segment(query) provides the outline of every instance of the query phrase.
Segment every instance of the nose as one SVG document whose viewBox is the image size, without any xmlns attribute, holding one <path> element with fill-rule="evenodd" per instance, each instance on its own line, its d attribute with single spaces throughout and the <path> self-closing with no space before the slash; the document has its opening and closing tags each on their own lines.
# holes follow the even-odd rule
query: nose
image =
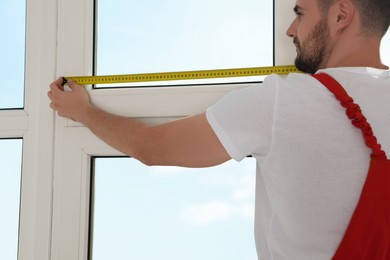
<svg viewBox="0 0 390 260">
<path fill-rule="evenodd" d="M 291 24 L 286 32 L 287 36 L 293 38 L 296 36 L 297 24 L 297 17 Z"/>
</svg>

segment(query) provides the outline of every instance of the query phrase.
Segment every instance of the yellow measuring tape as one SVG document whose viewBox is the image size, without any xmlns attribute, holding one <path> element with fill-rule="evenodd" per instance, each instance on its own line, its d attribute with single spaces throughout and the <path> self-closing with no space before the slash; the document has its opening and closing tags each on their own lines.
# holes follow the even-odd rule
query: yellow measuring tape
<svg viewBox="0 0 390 260">
<path fill-rule="evenodd" d="M 274 74 L 288 74 L 294 72 L 299 72 L 295 66 L 274 66 L 270 67 L 264 67 L 242 68 L 231 69 L 209 70 L 190 71 L 174 72 L 149 73 L 139 74 L 112 75 L 98 76 L 78 76 L 64 77 L 64 84 L 66 84 L 67 80 L 72 80 L 82 85 L 95 84 L 103 84 L 126 83 L 161 81 L 185 80 L 198 79 L 219 78 L 236 77 L 259 76 Z"/>
</svg>

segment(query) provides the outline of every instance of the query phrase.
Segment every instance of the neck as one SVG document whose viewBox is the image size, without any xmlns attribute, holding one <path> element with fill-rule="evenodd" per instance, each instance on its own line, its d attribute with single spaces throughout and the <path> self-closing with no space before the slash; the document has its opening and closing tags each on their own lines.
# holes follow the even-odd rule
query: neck
<svg viewBox="0 0 390 260">
<path fill-rule="evenodd" d="M 372 37 L 369 38 L 365 36 L 357 36 L 359 37 L 348 38 L 346 37 L 337 39 L 336 43 L 334 45 L 328 58 L 325 62 L 324 67 L 328 68 L 333 67 L 369 67 L 381 69 L 389 69 L 389 67 L 385 65 L 381 62 L 380 53 L 380 38 Z"/>
</svg>

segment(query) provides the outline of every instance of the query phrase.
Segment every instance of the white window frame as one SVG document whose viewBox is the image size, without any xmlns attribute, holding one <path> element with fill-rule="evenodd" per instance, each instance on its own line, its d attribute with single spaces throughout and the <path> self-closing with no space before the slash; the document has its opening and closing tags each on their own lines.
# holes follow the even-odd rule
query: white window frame
<svg viewBox="0 0 390 260">
<path fill-rule="evenodd" d="M 25 102 L 24 109 L 12 110 L 0 110 L 0 139 L 13 138 L 23 138 L 23 153 L 20 206 L 19 233 L 18 259 L 49 259 L 51 244 L 52 187 L 53 176 L 52 171 L 54 163 L 53 153 L 54 127 L 54 117 L 52 112 L 47 109 L 49 104 L 46 94 L 48 84 L 56 74 L 56 62 L 55 58 L 56 48 L 57 16 L 56 18 L 57 6 L 56 1 L 44 0 L 27 0 L 26 5 L 26 29 L 25 70 Z"/>
<path fill-rule="evenodd" d="M 92 156 L 114 156 L 122 154 L 97 139 L 88 129 L 77 123 L 58 117 L 49 107 L 49 101 L 47 97 L 50 82 L 62 75 L 91 75 L 93 64 L 93 0 L 27 0 L 26 35 L 25 108 L 20 110 L 0 110 L 0 138 L 23 138 L 23 153 L 19 248 L 18 255 L 20 259 L 54 260 L 87 259 L 88 249 L 90 162 Z M 152 123 L 157 123 L 197 113 L 203 111 L 232 89 L 248 86 L 248 84 L 189 87 L 168 87 L 133 89 L 114 89 L 94 90 L 90 92 L 92 102 L 113 113 L 136 118 Z M 285 30 L 293 18 L 292 8 L 285 8 L 292 3 L 286 0 L 275 0 L 276 14 L 275 65 L 288 65 L 292 63 L 295 51 L 291 43 L 285 36 Z"/>
<path fill-rule="evenodd" d="M 52 259 L 88 259 L 88 244 L 89 210 L 90 161 L 92 156 L 106 156 L 123 155 L 97 139 L 88 129 L 70 120 L 56 118 L 54 196 Z M 201 112 L 231 90 L 248 86 L 248 84 L 239 84 L 231 85 L 227 84 L 222 86 L 168 87 L 133 89 L 110 89 L 94 90 L 90 92 L 92 102 L 110 112 L 147 121 L 151 123 L 156 123 Z M 92 62 L 93 48 L 93 0 L 59 0 L 59 7 L 58 56 L 58 66 L 57 75 L 91 75 L 93 66 Z M 293 60 L 295 52 L 291 43 L 286 37 L 285 30 L 293 18 L 292 6 L 286 10 L 287 0 L 278 0 L 276 3 L 277 17 L 282 17 L 287 20 L 277 20 L 276 47 L 276 65 L 289 65 Z"/>
<path fill-rule="evenodd" d="M 93 49 L 93 0 L 26 0 L 26 47 L 25 70 L 25 108 L 17 110 L 0 110 L 0 139 L 23 138 L 23 152 L 18 259 L 54 260 L 87 259 L 88 250 L 90 163 L 92 156 L 116 156 L 121 154 L 98 139 L 87 129 L 78 123 L 58 117 L 49 107 L 49 101 L 47 97 L 50 82 L 62 75 L 90 75 L 92 71 Z M 129 89 L 115 89 L 95 90 L 90 92 L 92 102 L 113 113 L 136 118 L 152 123 L 157 123 L 201 112 L 231 90 L 248 86 L 248 84 L 213 86 Z M 292 10 L 293 2 L 286 0 L 275 0 L 275 65 L 291 65 L 296 53 L 292 41 L 285 36 L 285 31 L 294 17 Z"/>
</svg>

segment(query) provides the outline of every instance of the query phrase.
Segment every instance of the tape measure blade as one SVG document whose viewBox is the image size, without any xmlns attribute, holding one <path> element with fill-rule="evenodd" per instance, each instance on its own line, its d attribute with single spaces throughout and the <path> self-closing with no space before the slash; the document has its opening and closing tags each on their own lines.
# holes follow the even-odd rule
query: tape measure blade
<svg viewBox="0 0 390 260">
<path fill-rule="evenodd" d="M 220 78 L 237 77 L 260 76 L 268 75 L 276 73 L 277 74 L 286 74 L 294 72 L 299 72 L 296 66 L 288 66 L 259 67 L 247 68 L 226 69 L 214 70 L 203 70 L 193 71 L 171 72 L 152 73 L 134 74 L 113 75 L 93 76 L 80 76 L 64 77 L 68 80 L 72 80 L 82 85 L 99 84 L 131 83 L 159 81 L 167 81 L 186 80 Z"/>
</svg>

